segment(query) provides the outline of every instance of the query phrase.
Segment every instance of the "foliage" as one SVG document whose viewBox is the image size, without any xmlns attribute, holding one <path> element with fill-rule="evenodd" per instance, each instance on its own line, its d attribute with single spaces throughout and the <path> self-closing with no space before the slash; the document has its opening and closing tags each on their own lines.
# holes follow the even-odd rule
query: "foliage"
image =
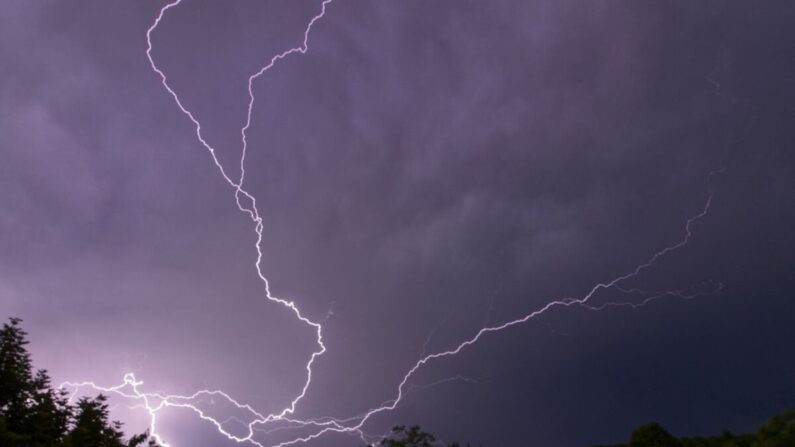
<svg viewBox="0 0 795 447">
<path fill-rule="evenodd" d="M 660 425 L 656 423 L 651 423 L 639 427 L 632 433 L 628 447 L 682 447 L 682 442 L 672 435 Z"/>
<path fill-rule="evenodd" d="M 75 404 L 70 404 L 66 391 L 52 388 L 51 380 L 46 370 L 34 370 L 28 348 L 27 334 L 21 327 L 21 320 L 12 318 L 0 328 L 0 447 L 158 447 L 155 441 L 145 432 L 124 440 L 121 423 L 110 420 L 107 398 L 102 395 L 91 398 L 82 398 Z M 629 443 L 611 447 L 795 447 L 795 411 L 789 411 L 773 417 L 753 434 L 734 435 L 726 431 L 721 436 L 676 438 L 658 423 L 644 424 L 632 432 Z M 461 447 L 457 442 L 446 444 L 416 426 L 395 426 L 389 435 L 370 447 Z"/>
<path fill-rule="evenodd" d="M 639 426 L 632 432 L 628 443 L 601 447 L 795 447 L 795 411 L 789 411 L 773 417 L 754 433 L 735 435 L 727 431 L 718 436 L 700 437 L 687 437 L 677 438 L 658 423 L 651 423 Z M 366 447 L 459 447 L 458 443 L 446 444 L 438 440 L 431 434 L 421 431 L 419 426 L 397 426 L 392 429 L 391 433 L 379 442 Z"/>
<path fill-rule="evenodd" d="M 400 425 L 394 427 L 389 435 L 384 438 L 378 443 L 366 447 L 458 447 L 462 447 L 456 442 L 445 444 L 438 440 L 432 435 L 422 431 L 419 426 L 414 426 L 408 427 Z"/>
<path fill-rule="evenodd" d="M 146 433 L 134 436 L 125 442 L 120 422 L 110 422 L 106 396 L 101 395 L 93 398 L 82 398 L 74 405 L 70 404 L 65 390 L 53 388 L 47 370 L 34 370 L 27 346 L 27 334 L 21 327 L 21 320 L 12 318 L 0 328 L 0 446 L 7 447 L 135 447 L 144 445 L 156 447 L 155 443 Z"/>
<path fill-rule="evenodd" d="M 789 411 L 779 415 L 775 416 L 766 424 L 759 428 L 756 434 L 756 440 L 751 447 L 788 447 L 795 446 L 795 411 Z"/>
<path fill-rule="evenodd" d="M 677 438 L 672 435 L 659 424 L 653 423 L 640 426 L 632 433 L 628 444 L 615 445 L 611 447 L 795 447 L 795 411 L 789 411 L 772 418 L 754 433 L 735 435 L 729 432 L 725 432 L 719 436 L 705 437 L 689 437 Z"/>
</svg>

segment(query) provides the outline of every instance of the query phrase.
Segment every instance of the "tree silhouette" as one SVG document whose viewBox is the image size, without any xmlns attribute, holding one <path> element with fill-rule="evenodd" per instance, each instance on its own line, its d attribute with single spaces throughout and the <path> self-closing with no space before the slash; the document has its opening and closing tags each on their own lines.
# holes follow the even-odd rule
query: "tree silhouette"
<svg viewBox="0 0 795 447">
<path fill-rule="evenodd" d="M 433 447 L 436 440 L 434 436 L 430 434 L 421 431 L 419 426 L 413 426 L 409 428 L 402 426 L 395 426 L 392 430 L 391 434 L 383 439 L 380 444 L 385 447 Z"/>
<path fill-rule="evenodd" d="M 106 396 L 101 395 L 93 398 L 81 398 L 75 406 L 70 404 L 65 390 L 53 388 L 48 373 L 44 370 L 34 370 L 28 348 L 27 334 L 21 327 L 21 319 L 12 318 L 0 328 L 0 447 L 134 447 L 145 444 L 151 447 L 156 447 L 156 443 L 145 433 L 131 437 L 129 441 L 125 441 L 120 422 L 110 422 Z"/>
<path fill-rule="evenodd" d="M 682 447 L 682 443 L 660 425 L 656 423 L 651 423 L 638 427 L 632 434 L 630 440 L 629 447 Z"/>
<path fill-rule="evenodd" d="M 779 415 L 775 416 L 766 424 L 759 428 L 756 435 L 757 440 L 751 447 L 788 447 L 795 446 L 795 411 L 789 411 Z"/>
<path fill-rule="evenodd" d="M 432 434 L 422 431 L 419 426 L 414 426 L 408 427 L 399 425 L 392 428 L 391 433 L 382 439 L 379 443 L 366 446 L 369 447 L 446 447 L 462 447 L 456 442 L 445 444 L 437 440 Z"/>
<path fill-rule="evenodd" d="M 155 441 L 146 433 L 135 435 L 126 440 L 121 423 L 110 420 L 107 397 L 101 394 L 93 398 L 84 397 L 72 405 L 65 390 L 53 388 L 47 370 L 34 370 L 30 354 L 27 350 L 27 334 L 22 328 L 20 319 L 12 318 L 0 328 L 0 447 L 158 447 Z M 677 438 L 657 423 L 644 424 L 632 432 L 629 443 L 616 445 L 611 447 L 795 447 L 795 411 L 789 411 L 773 417 L 758 429 L 756 433 L 737 435 L 726 432 L 718 436 Z M 459 447 L 459 443 L 446 444 L 416 426 L 397 425 L 383 440 L 366 447 Z"/>
<path fill-rule="evenodd" d="M 735 435 L 727 431 L 718 436 L 676 438 L 660 425 L 655 423 L 643 425 L 633 431 L 628 444 L 615 445 L 610 447 L 795 447 L 795 411 L 789 411 L 773 417 L 766 423 L 759 427 L 756 433 Z"/>
</svg>

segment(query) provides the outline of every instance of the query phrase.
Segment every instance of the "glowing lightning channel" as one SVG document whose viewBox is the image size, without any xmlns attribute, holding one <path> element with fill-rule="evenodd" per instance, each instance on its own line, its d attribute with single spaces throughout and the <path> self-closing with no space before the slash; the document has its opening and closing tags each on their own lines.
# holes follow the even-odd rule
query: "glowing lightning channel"
<svg viewBox="0 0 795 447">
<path fill-rule="evenodd" d="M 655 253 L 645 262 L 637 266 L 629 272 L 606 282 L 599 283 L 592 287 L 587 294 L 579 298 L 563 298 L 552 301 L 520 318 L 515 319 L 496 326 L 486 326 L 477 331 L 474 336 L 462 342 L 452 349 L 427 355 L 419 359 L 406 373 L 398 386 L 397 395 L 391 402 L 372 409 L 366 413 L 357 424 L 341 428 L 337 427 L 327 427 L 311 435 L 278 444 L 275 447 L 282 447 L 302 442 L 308 442 L 317 438 L 328 432 L 358 432 L 372 416 L 384 412 L 394 410 L 402 400 L 407 392 L 405 388 L 410 378 L 423 366 L 433 360 L 456 355 L 469 346 L 474 344 L 487 334 L 501 331 L 526 322 L 539 316 L 555 307 L 569 307 L 573 305 L 578 305 L 593 310 L 600 310 L 606 306 L 589 306 L 589 301 L 601 290 L 606 290 L 616 287 L 622 282 L 634 277 L 654 264 L 657 260 L 673 251 L 683 247 L 689 242 L 692 236 L 692 225 L 707 215 L 712 202 L 713 194 L 710 190 L 706 201 L 700 213 L 688 219 L 685 225 L 685 234 L 680 241 Z M 677 295 L 677 292 L 660 292 L 657 297 L 667 294 Z M 721 171 L 714 171 L 709 174 L 709 178 L 716 174 Z M 641 306 L 651 301 L 647 299 L 642 302 Z M 607 303 L 611 305 L 621 305 L 625 303 Z M 695 297 L 689 295 L 682 298 Z"/>
<path fill-rule="evenodd" d="M 302 45 L 285 51 L 271 58 L 270 62 L 249 78 L 248 82 L 249 102 L 246 123 L 241 132 L 243 147 L 240 163 L 241 173 L 239 181 L 235 182 L 228 176 L 216 155 L 215 150 L 202 136 L 201 124 L 183 104 L 174 90 L 169 86 L 166 75 L 156 64 L 151 54 L 153 48 L 151 38 L 152 33 L 160 23 L 167 10 L 180 4 L 183 0 L 176 0 L 163 7 L 154 22 L 148 29 L 146 34 L 147 46 L 146 54 L 152 69 L 160 76 L 162 85 L 171 95 L 179 108 L 194 124 L 197 138 L 210 154 L 214 163 L 227 183 L 235 189 L 235 197 L 238 208 L 249 216 L 255 224 L 255 230 L 257 237 L 255 246 L 257 253 L 256 266 L 257 274 L 263 283 L 267 299 L 283 305 L 292 310 L 298 319 L 316 330 L 318 350 L 312 353 L 311 357 L 306 367 L 307 378 L 300 394 L 283 410 L 278 415 L 269 415 L 268 420 L 281 418 L 294 412 L 297 404 L 305 395 L 312 379 L 312 366 L 316 358 L 326 352 L 322 336 L 322 326 L 304 316 L 294 302 L 274 296 L 270 293 L 269 283 L 261 268 L 262 254 L 261 247 L 263 227 L 263 221 L 256 206 L 256 198 L 242 188 L 245 175 L 245 158 L 247 146 L 246 132 L 250 126 L 254 101 L 253 86 L 254 80 L 273 67 L 276 62 L 294 53 L 304 54 L 308 49 L 308 38 L 313 25 L 325 15 L 327 6 L 333 0 L 324 0 L 321 4 L 321 11 L 311 19 L 304 31 Z M 250 207 L 244 206 L 241 202 L 241 195 L 250 202 Z"/>
<path fill-rule="evenodd" d="M 225 393 L 218 391 L 202 390 L 191 396 L 162 396 L 157 394 L 140 392 L 138 388 L 144 382 L 137 381 L 132 374 L 125 375 L 124 384 L 114 387 L 101 387 L 91 382 L 75 383 L 66 382 L 61 386 L 82 387 L 91 387 L 98 390 L 119 395 L 126 398 L 144 400 L 144 405 L 151 417 L 150 432 L 155 439 L 166 447 L 169 447 L 156 432 L 156 412 L 168 406 L 189 408 L 198 413 L 200 417 L 215 424 L 219 431 L 231 439 L 239 442 L 251 441 L 254 423 L 265 423 L 277 420 L 286 420 L 287 415 L 294 413 L 296 405 L 306 394 L 312 379 L 312 367 L 316 359 L 327 351 L 323 341 L 321 325 L 304 316 L 294 302 L 271 295 L 269 283 L 261 269 L 262 253 L 261 247 L 263 226 L 263 221 L 256 206 L 256 198 L 242 187 L 245 177 L 245 159 L 247 148 L 246 132 L 250 126 L 254 101 L 253 82 L 260 76 L 274 66 L 276 62 L 294 53 L 304 54 L 308 49 L 308 40 L 310 32 L 315 23 L 325 15 L 327 7 L 333 0 L 322 0 L 321 11 L 310 20 L 304 31 L 302 44 L 276 55 L 256 73 L 249 77 L 248 82 L 249 101 L 246 122 L 241 131 L 243 147 L 240 161 L 241 175 L 236 183 L 227 173 L 216 154 L 216 149 L 203 138 L 201 124 L 183 104 L 176 92 L 171 87 L 165 74 L 157 65 L 152 56 L 152 34 L 161 22 L 166 12 L 180 4 L 183 0 L 176 0 L 162 7 L 151 26 L 147 29 L 146 36 L 147 47 L 146 54 L 152 70 L 160 77 L 162 85 L 172 97 L 180 110 L 194 124 L 196 137 L 211 155 L 213 162 L 226 182 L 235 189 L 235 200 L 240 211 L 248 214 L 255 224 L 257 257 L 255 265 L 257 273 L 264 286 L 266 298 L 290 309 L 300 321 L 315 329 L 318 349 L 313 352 L 306 366 L 307 378 L 299 394 L 281 412 L 264 416 L 247 405 L 241 405 Z M 190 404 L 179 402 L 192 400 L 203 394 L 215 394 L 220 395 L 239 408 L 246 409 L 256 416 L 255 421 L 249 424 L 249 436 L 244 438 L 237 437 L 225 431 L 219 422 L 206 415 L 198 408 Z M 295 421 L 304 425 L 336 425 L 332 422 Z M 152 397 L 159 398 L 159 404 L 153 407 L 149 402 Z M 247 205 L 243 205 L 241 197 L 248 201 Z M 122 391 L 127 387 L 131 391 Z"/>
<path fill-rule="evenodd" d="M 256 432 L 271 433 L 277 431 L 297 428 L 314 429 L 313 433 L 276 444 L 271 447 L 282 447 L 311 441 L 331 432 L 356 434 L 367 444 L 367 436 L 363 431 L 364 425 L 375 415 L 395 409 L 411 389 L 424 386 L 409 384 L 409 380 L 418 370 L 431 361 L 456 355 L 488 334 L 502 331 L 529 321 L 556 307 L 569 307 L 575 305 L 596 311 L 612 306 L 640 307 L 665 296 L 671 296 L 687 299 L 718 292 L 724 286 L 720 284 L 707 291 L 697 291 L 689 294 L 682 291 L 647 291 L 621 288 L 620 284 L 650 267 L 660 258 L 686 245 L 692 237 L 692 224 L 708 215 L 713 195 L 711 189 L 701 212 L 686 221 L 684 235 L 680 241 L 653 254 L 646 262 L 636 266 L 633 270 L 609 281 L 596 284 L 581 298 L 559 298 L 519 318 L 494 326 L 485 325 L 471 337 L 453 348 L 426 355 L 427 339 L 420 358 L 406 373 L 398 385 L 395 397 L 359 415 L 343 419 L 327 417 L 303 420 L 290 417 L 306 394 L 312 380 L 312 368 L 316 359 L 326 352 L 321 325 L 304 316 L 294 302 L 270 294 L 269 283 L 261 269 L 263 221 L 256 206 L 256 199 L 243 188 L 247 147 L 247 132 L 250 127 L 254 102 L 253 83 L 279 61 L 294 53 L 306 54 L 308 47 L 308 38 L 313 25 L 323 17 L 331 0 L 322 0 L 320 12 L 311 19 L 305 28 L 301 45 L 287 50 L 271 58 L 269 62 L 248 78 L 248 90 L 249 98 L 246 121 L 240 132 L 242 143 L 239 180 L 235 181 L 228 175 L 215 153 L 215 149 L 203 138 L 201 124 L 185 106 L 169 84 L 166 76 L 153 60 L 151 35 L 159 25 L 168 10 L 180 4 L 183 0 L 176 0 L 162 7 L 146 34 L 147 47 L 146 55 L 152 69 L 160 78 L 162 85 L 172 97 L 180 110 L 193 123 L 197 139 L 209 152 L 215 165 L 226 182 L 235 189 L 235 200 L 240 211 L 248 215 L 255 224 L 256 240 L 256 271 L 264 286 L 266 298 L 290 309 L 299 320 L 315 330 L 318 349 L 313 352 L 305 367 L 307 376 L 300 393 L 280 412 L 263 415 L 247 404 L 240 403 L 223 391 L 200 390 L 191 395 L 168 395 L 141 391 L 142 383 L 131 373 L 126 374 L 122 384 L 106 388 L 91 382 L 65 382 L 60 386 L 74 388 L 72 398 L 84 387 L 140 402 L 132 408 L 142 408 L 150 415 L 149 431 L 153 438 L 164 447 L 171 447 L 158 432 L 157 413 L 167 407 L 193 410 L 201 419 L 213 424 L 221 435 L 238 443 L 248 443 L 261 447 L 266 447 L 253 438 Z M 219 421 L 208 415 L 196 402 L 204 398 L 222 399 L 250 416 L 251 422 L 247 423 L 234 416 Z M 611 289 L 626 294 L 638 294 L 644 298 L 639 303 L 627 302 L 609 302 L 598 305 L 589 304 L 595 293 Z M 223 427 L 232 420 L 248 426 L 247 436 L 235 435 Z M 289 425 L 268 429 L 265 425 L 281 421 Z M 438 381 L 438 384 L 453 380 L 472 380 L 458 376 Z"/>
</svg>

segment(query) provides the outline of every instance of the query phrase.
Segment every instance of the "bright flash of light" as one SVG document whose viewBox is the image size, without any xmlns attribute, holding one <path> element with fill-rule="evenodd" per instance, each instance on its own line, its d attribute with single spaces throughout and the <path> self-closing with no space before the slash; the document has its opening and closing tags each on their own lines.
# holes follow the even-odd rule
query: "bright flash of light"
<svg viewBox="0 0 795 447">
<path fill-rule="evenodd" d="M 216 155 L 216 149 L 204 139 L 201 124 L 185 106 L 152 56 L 152 35 L 161 23 L 166 13 L 180 4 L 183 0 L 176 0 L 163 6 L 152 24 L 146 31 L 146 55 L 152 70 L 159 76 L 162 86 L 170 94 L 180 111 L 193 123 L 197 140 L 209 153 L 215 166 L 228 185 L 232 186 L 237 207 L 253 221 L 255 234 L 256 271 L 264 286 L 266 298 L 291 310 L 299 321 L 315 331 L 317 348 L 306 363 L 306 379 L 299 393 L 282 410 L 268 414 L 262 414 L 249 405 L 238 401 L 224 391 L 203 389 L 189 395 L 175 395 L 144 391 L 142 382 L 131 373 L 125 375 L 121 384 L 109 387 L 90 382 L 64 382 L 61 387 L 73 389 L 73 397 L 84 388 L 110 394 L 135 402 L 131 408 L 144 410 L 149 416 L 149 432 L 156 441 L 165 447 L 175 447 L 166 442 L 159 430 L 158 414 L 166 408 L 180 408 L 190 410 L 203 420 L 214 425 L 219 433 L 231 441 L 266 447 L 254 438 L 256 434 L 299 429 L 309 433 L 270 446 L 281 447 L 313 441 L 328 433 L 346 433 L 356 435 L 366 443 L 381 439 L 367 435 L 362 429 L 373 416 L 393 410 L 401 403 L 411 389 L 431 386 L 456 380 L 475 381 L 462 376 L 456 376 L 425 385 L 413 385 L 408 382 L 420 368 L 431 362 L 456 355 L 488 334 L 503 331 L 536 318 L 554 308 L 579 306 L 596 311 L 615 306 L 639 307 L 664 297 L 688 299 L 721 291 L 723 284 L 707 282 L 690 290 L 647 291 L 620 287 L 622 283 L 634 277 L 671 252 L 685 246 L 693 235 L 693 224 L 706 216 L 711 205 L 713 194 L 710 189 L 701 211 L 686 221 L 682 238 L 677 242 L 658 251 L 633 269 L 608 281 L 597 283 L 583 296 L 558 298 L 518 318 L 496 325 L 485 325 L 470 337 L 449 349 L 430 354 L 426 354 L 427 340 L 420 358 L 409 368 L 397 386 L 394 397 L 358 415 L 342 419 L 327 417 L 312 419 L 298 419 L 293 416 L 297 406 L 306 395 L 311 383 L 315 361 L 328 350 L 323 341 L 322 325 L 304 316 L 293 301 L 272 295 L 268 281 L 261 268 L 262 256 L 263 220 L 256 205 L 256 198 L 244 189 L 247 140 L 255 99 L 253 87 L 255 81 L 282 60 L 293 54 L 307 52 L 310 32 L 315 24 L 324 17 L 332 0 L 323 0 L 319 11 L 306 26 L 301 44 L 275 55 L 255 73 L 248 78 L 248 103 L 246 120 L 240 131 L 242 146 L 240 161 L 240 178 L 231 178 Z M 209 400 L 225 402 L 247 416 L 248 422 L 236 416 L 218 419 L 208 414 L 201 404 Z M 591 300 L 599 291 L 609 291 L 626 296 L 640 296 L 640 301 L 626 301 L 592 304 Z M 245 434 L 235 434 L 225 426 L 233 421 L 247 427 Z"/>
</svg>

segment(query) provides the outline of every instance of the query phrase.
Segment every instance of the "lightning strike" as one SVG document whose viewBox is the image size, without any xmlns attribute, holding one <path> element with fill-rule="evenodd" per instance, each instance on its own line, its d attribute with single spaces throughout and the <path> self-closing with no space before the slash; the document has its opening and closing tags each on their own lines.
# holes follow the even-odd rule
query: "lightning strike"
<svg viewBox="0 0 795 447">
<path fill-rule="evenodd" d="M 262 257 L 263 220 L 256 205 L 256 198 L 243 188 L 246 174 L 245 163 L 248 146 L 247 137 L 255 101 L 254 82 L 282 60 L 295 53 L 305 54 L 308 50 L 309 35 L 314 25 L 325 16 L 328 7 L 334 0 L 322 0 L 320 11 L 307 23 L 301 44 L 277 54 L 248 79 L 248 102 L 246 120 L 240 131 L 242 146 L 239 178 L 235 180 L 229 175 L 216 155 L 216 149 L 204 139 L 201 124 L 185 106 L 152 56 L 152 35 L 161 23 L 166 13 L 181 4 L 183 0 L 174 0 L 161 8 L 153 23 L 146 31 L 146 56 L 152 69 L 179 109 L 194 125 L 196 138 L 208 152 L 222 177 L 233 190 L 238 209 L 252 220 L 255 232 L 256 272 L 264 287 L 266 299 L 290 309 L 297 319 L 315 331 L 317 348 L 311 355 L 305 367 L 306 379 L 299 394 L 280 411 L 266 415 L 218 390 L 200 390 L 190 395 L 173 395 L 142 391 L 143 382 L 130 373 L 125 375 L 121 384 L 109 387 L 101 386 L 93 382 L 64 382 L 60 387 L 72 389 L 72 399 L 83 388 L 114 395 L 135 402 L 130 408 L 143 409 L 149 415 L 149 434 L 164 447 L 176 447 L 166 441 L 159 432 L 158 413 L 168 408 L 180 408 L 192 411 L 201 419 L 214 425 L 218 432 L 231 441 L 265 447 L 262 443 L 254 439 L 255 434 L 299 429 L 310 430 L 311 434 L 298 436 L 269 447 L 285 447 L 315 440 L 329 433 L 345 433 L 355 435 L 366 443 L 374 438 L 363 431 L 364 426 L 376 415 L 393 410 L 405 399 L 411 389 L 429 387 L 457 380 L 468 382 L 477 381 L 459 375 L 425 385 L 411 384 L 410 380 L 425 364 L 457 355 L 487 335 L 503 331 L 537 318 L 555 308 L 576 306 L 595 311 L 616 306 L 640 307 L 663 297 L 674 297 L 688 299 L 719 292 L 724 285 L 710 282 L 705 283 L 706 287 L 697 287 L 686 290 L 647 291 L 620 287 L 622 283 L 637 276 L 668 254 L 687 245 L 693 235 L 692 225 L 706 216 L 711 205 L 713 194 L 710 188 L 704 205 L 700 212 L 686 221 L 681 240 L 660 250 L 628 272 L 595 285 L 583 296 L 558 298 L 518 318 L 496 325 L 485 324 L 470 337 L 449 349 L 430 354 L 426 353 L 427 346 L 436 328 L 428 336 L 419 359 L 407 371 L 397 386 L 394 397 L 358 415 L 342 419 L 327 417 L 302 420 L 291 417 L 311 386 L 314 362 L 327 351 L 323 338 L 321 324 L 305 317 L 294 302 L 271 294 L 269 283 L 261 268 Z M 248 416 L 249 423 L 235 415 L 220 420 L 208 415 L 201 405 L 202 399 L 222 400 Z M 613 291 L 623 295 L 641 296 L 640 302 L 625 301 L 590 304 L 599 291 Z M 224 426 L 232 421 L 247 427 L 247 433 L 243 436 L 234 434 Z M 718 171 L 708 174 L 710 178 Z"/>
</svg>

